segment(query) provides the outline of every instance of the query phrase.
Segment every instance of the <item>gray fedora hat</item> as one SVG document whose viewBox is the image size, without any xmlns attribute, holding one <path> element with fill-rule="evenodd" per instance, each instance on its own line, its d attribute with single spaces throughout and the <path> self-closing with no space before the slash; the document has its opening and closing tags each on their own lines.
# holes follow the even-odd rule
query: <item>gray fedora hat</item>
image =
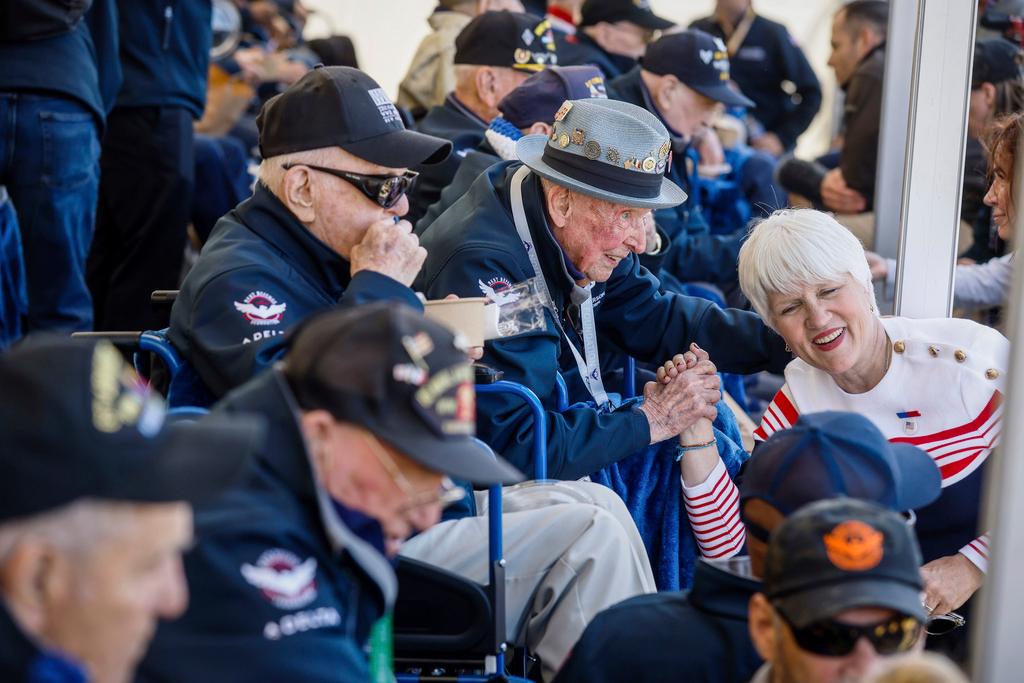
<svg viewBox="0 0 1024 683">
<path fill-rule="evenodd" d="M 663 174 L 671 161 L 671 145 L 668 133 L 663 124 L 647 110 L 625 102 L 599 99 L 565 101 L 556 115 L 551 136 L 531 135 L 519 139 L 515 148 L 519 159 L 533 171 L 552 182 L 598 199 L 628 206 L 657 209 L 673 207 L 685 201 L 687 194 Z"/>
</svg>

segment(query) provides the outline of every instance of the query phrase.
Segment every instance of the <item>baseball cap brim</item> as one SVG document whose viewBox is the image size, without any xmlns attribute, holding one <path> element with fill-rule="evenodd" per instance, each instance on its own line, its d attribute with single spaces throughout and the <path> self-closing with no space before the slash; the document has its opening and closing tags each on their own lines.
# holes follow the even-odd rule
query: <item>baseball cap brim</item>
<svg viewBox="0 0 1024 683">
<path fill-rule="evenodd" d="M 164 502 L 181 501 L 197 504 L 214 499 L 239 480 L 265 431 L 265 421 L 255 416 L 235 416 L 229 417 L 205 417 L 198 422 L 179 421 L 166 426 L 164 433 L 154 438 L 141 449 L 126 450 L 116 477 L 111 477 L 96 495 L 106 499 L 141 502 Z"/>
<path fill-rule="evenodd" d="M 748 108 L 755 108 L 756 106 L 754 102 L 733 88 L 723 82 L 723 83 L 711 85 L 687 85 L 692 89 L 705 96 L 717 102 L 719 102 L 727 106 L 736 106 Z"/>
<path fill-rule="evenodd" d="M 688 194 L 667 178 L 663 178 L 659 195 L 652 198 L 640 198 L 608 191 L 594 187 L 551 168 L 542 158 L 548 139 L 547 135 L 529 135 L 518 139 L 516 146 L 517 157 L 530 169 L 548 180 L 595 198 L 627 206 L 656 209 L 674 207 L 686 201 Z"/>
<path fill-rule="evenodd" d="M 638 7 L 634 7 L 627 17 L 626 16 L 623 20 L 649 30 L 666 30 L 676 25 L 674 22 L 663 18 L 651 12 Z"/>
<path fill-rule="evenodd" d="M 432 165 L 443 161 L 451 154 L 452 146 L 451 141 L 410 130 L 404 129 L 391 131 L 374 137 L 339 145 L 346 151 L 360 158 L 375 164 L 392 168 L 410 168 L 423 164 Z"/>
<path fill-rule="evenodd" d="M 941 472 L 932 457 L 925 451 L 915 446 L 901 443 L 890 443 L 890 448 L 899 467 L 902 481 L 897 495 L 902 508 L 901 512 L 921 508 L 935 501 L 941 494 Z"/>
<path fill-rule="evenodd" d="M 816 622 L 833 618 L 840 613 L 851 609 L 871 607 L 891 609 L 902 614 L 914 617 L 923 622 L 928 618 L 921 597 L 921 587 L 893 579 L 876 577 L 857 579 L 801 591 L 791 595 L 774 599 L 788 620 L 797 628 L 802 628 Z"/>
<path fill-rule="evenodd" d="M 448 475 L 453 479 L 467 481 L 480 485 L 513 484 L 524 480 L 525 476 L 505 460 L 495 455 L 493 451 L 481 441 L 473 437 L 443 439 L 429 436 L 425 437 L 423 433 L 411 434 L 407 429 L 391 428 L 378 424 L 363 424 L 381 439 L 387 442 L 411 459 L 434 471 Z"/>
</svg>

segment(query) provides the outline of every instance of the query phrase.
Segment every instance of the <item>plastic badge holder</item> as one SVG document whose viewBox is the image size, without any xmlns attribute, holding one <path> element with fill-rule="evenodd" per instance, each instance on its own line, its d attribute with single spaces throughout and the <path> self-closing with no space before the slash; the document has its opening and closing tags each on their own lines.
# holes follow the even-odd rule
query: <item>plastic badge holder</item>
<svg viewBox="0 0 1024 683">
<path fill-rule="evenodd" d="M 485 339 L 509 337 L 546 329 L 543 299 L 535 277 L 494 293 L 491 302 L 485 308 Z"/>
</svg>

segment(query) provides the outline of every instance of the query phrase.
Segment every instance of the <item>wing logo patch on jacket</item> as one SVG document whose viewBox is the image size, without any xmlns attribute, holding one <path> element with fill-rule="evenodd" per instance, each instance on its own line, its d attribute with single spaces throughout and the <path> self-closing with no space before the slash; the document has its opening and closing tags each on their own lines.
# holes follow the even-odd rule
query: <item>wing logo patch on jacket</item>
<svg viewBox="0 0 1024 683">
<path fill-rule="evenodd" d="M 259 291 L 252 291 L 240 302 L 234 301 L 234 306 L 250 324 L 260 326 L 279 325 L 287 308 L 287 303 L 278 303 L 276 299 L 267 292 Z"/>
<path fill-rule="evenodd" d="M 512 289 L 512 286 L 508 279 L 500 276 L 496 276 L 489 279 L 485 284 L 483 280 L 478 280 L 479 289 L 490 302 L 500 305 L 511 303 L 518 299 L 518 295 L 507 291 Z"/>
<path fill-rule="evenodd" d="M 283 549 L 269 549 L 261 554 L 254 565 L 246 563 L 241 566 L 240 570 L 243 577 L 249 584 L 259 589 L 264 596 L 280 609 L 291 610 L 302 608 L 316 599 L 317 593 L 316 579 L 317 565 L 316 559 L 311 557 L 301 562 L 295 554 Z"/>
</svg>

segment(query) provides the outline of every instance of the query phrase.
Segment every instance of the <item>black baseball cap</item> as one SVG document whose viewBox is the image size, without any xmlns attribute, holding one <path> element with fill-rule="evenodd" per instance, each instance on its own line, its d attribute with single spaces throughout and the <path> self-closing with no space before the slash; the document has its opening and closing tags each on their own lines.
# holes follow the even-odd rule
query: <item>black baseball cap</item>
<svg viewBox="0 0 1024 683">
<path fill-rule="evenodd" d="M 528 72 L 537 72 L 557 64 L 557 50 L 549 21 L 529 14 L 500 11 L 496 12 L 486 12 L 476 17 L 466 25 L 456 38 L 454 64 L 506 67 Z"/>
<path fill-rule="evenodd" d="M 29 338 L 0 357 L 0 471 L 0 521 L 42 513 L 85 498 L 130 502 L 202 502 L 213 498 L 238 479 L 263 433 L 263 421 L 255 417 L 206 417 L 196 422 L 168 422 L 162 400 L 148 389 L 110 343 L 45 335 Z"/>
<path fill-rule="evenodd" d="M 474 372 L 464 349 L 458 346 L 453 332 L 408 306 L 395 302 L 378 302 L 346 310 L 333 310 L 311 319 L 295 332 L 283 371 L 299 405 L 305 410 L 324 409 L 337 419 L 362 426 L 409 457 L 433 471 L 478 484 L 515 483 L 524 477 L 503 459 L 494 457 L 489 449 L 475 438 L 475 407 Z"/>
<path fill-rule="evenodd" d="M 625 21 L 649 30 L 664 30 L 676 25 L 671 21 L 660 17 L 653 13 L 648 0 L 586 0 L 581 8 L 581 14 L 580 27 L 592 26 L 602 22 L 614 23 Z"/>
<path fill-rule="evenodd" d="M 283 92 L 267 101 L 257 117 L 260 153 L 263 158 L 313 149 L 336 146 L 360 158 L 379 165 L 395 168 L 404 168 L 441 162 L 450 154 L 452 145 L 449 141 L 406 129 L 398 111 L 382 88 L 371 78 L 360 70 L 349 67 L 326 67 L 318 65 Z"/>
<path fill-rule="evenodd" d="M 528 128 L 538 122 L 551 123 L 564 101 L 591 98 L 607 98 L 604 76 L 599 68 L 589 65 L 578 66 L 552 67 L 531 76 L 499 101 L 498 108 L 502 117 L 520 129 Z"/>
<path fill-rule="evenodd" d="M 803 505 L 819 500 L 844 496 L 873 501 L 893 511 L 901 512 L 921 508 L 937 499 L 941 492 L 941 475 L 933 459 L 923 450 L 908 444 L 889 442 L 868 418 L 854 413 L 827 411 L 801 415 L 791 428 L 778 431 L 756 449 L 746 465 L 739 486 L 741 503 L 754 498 L 762 499 L 783 514 L 788 515 Z"/>
<path fill-rule="evenodd" d="M 846 498 L 822 501 L 806 506 L 787 518 L 774 532 L 766 553 L 762 592 L 797 629 L 831 618 L 846 610 L 869 607 L 886 608 L 924 622 L 928 616 L 922 600 L 921 553 L 912 528 L 900 515 L 870 502 Z"/>
<path fill-rule="evenodd" d="M 648 46 L 641 63 L 643 69 L 657 75 L 673 75 L 687 86 L 711 99 L 729 106 L 755 107 L 755 103 L 743 95 L 730 81 L 730 66 L 727 48 L 721 40 L 695 28 L 663 36 Z"/>
<path fill-rule="evenodd" d="M 978 41 L 975 46 L 972 74 L 972 88 L 976 88 L 985 82 L 996 84 L 1021 77 L 1021 65 L 1024 60 L 1024 54 L 1016 44 L 1003 38 L 992 38 Z"/>
</svg>

